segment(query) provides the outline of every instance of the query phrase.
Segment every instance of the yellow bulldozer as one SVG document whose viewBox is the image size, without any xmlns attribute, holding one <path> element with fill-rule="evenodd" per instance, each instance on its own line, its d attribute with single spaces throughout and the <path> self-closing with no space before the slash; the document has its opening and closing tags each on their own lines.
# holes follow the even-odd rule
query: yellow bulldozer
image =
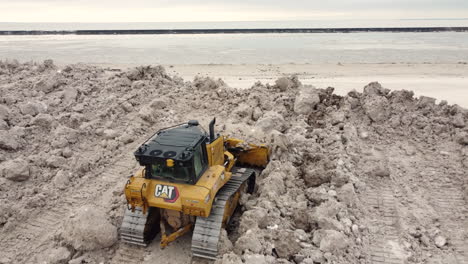
<svg viewBox="0 0 468 264">
<path fill-rule="evenodd" d="M 127 182 L 124 190 L 128 207 L 125 213 L 120 231 L 120 236 L 123 242 L 146 247 L 160 231 L 161 235 L 160 246 L 163 248 L 179 237 L 192 230 L 192 256 L 213 259 L 217 258 L 219 237 L 222 228 L 226 226 L 237 207 L 240 196 L 244 193 L 252 193 L 255 188 L 255 168 L 264 168 L 269 160 L 269 149 L 265 146 L 246 143 L 242 140 L 220 136 L 214 132 L 215 118 L 209 123 L 209 134 L 194 119 L 186 123 L 159 130 L 138 148 L 134 154 L 141 167 Z"/>
</svg>

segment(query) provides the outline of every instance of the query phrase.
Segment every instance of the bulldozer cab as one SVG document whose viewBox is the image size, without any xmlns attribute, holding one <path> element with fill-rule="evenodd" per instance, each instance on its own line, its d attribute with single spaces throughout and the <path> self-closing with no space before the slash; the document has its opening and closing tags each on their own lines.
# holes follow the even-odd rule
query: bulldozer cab
<svg viewBox="0 0 468 264">
<path fill-rule="evenodd" d="M 206 144 L 209 139 L 206 133 L 198 126 L 198 122 L 193 122 L 173 128 L 160 131 L 146 142 L 135 152 L 135 156 L 141 165 L 145 167 L 145 178 L 150 179 L 154 179 L 172 182 L 191 184 L 195 184 L 203 173 L 208 169 L 208 160 L 206 148 Z"/>
</svg>

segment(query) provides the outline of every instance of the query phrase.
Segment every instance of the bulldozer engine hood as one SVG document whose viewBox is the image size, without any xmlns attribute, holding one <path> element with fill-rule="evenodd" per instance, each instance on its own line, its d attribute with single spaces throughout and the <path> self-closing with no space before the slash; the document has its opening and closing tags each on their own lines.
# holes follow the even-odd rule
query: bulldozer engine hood
<svg viewBox="0 0 468 264">
<path fill-rule="evenodd" d="M 179 195 L 178 187 L 169 185 L 164 184 L 156 184 L 155 189 L 154 196 L 156 197 L 163 198 L 164 202 L 171 203 L 173 203 L 178 199 Z"/>
<path fill-rule="evenodd" d="M 184 211 L 184 207 L 197 207 L 203 203 L 204 203 L 203 199 L 209 194 L 209 190 L 203 187 L 195 185 L 172 183 L 156 180 L 150 180 L 149 186 L 146 197 L 150 206 L 180 211 Z"/>
<path fill-rule="evenodd" d="M 141 177 L 145 173 L 141 170 L 126 183 L 125 192 L 129 205 L 134 206 L 141 207 L 145 206 L 161 208 L 180 211 L 186 214 L 205 217 L 209 215 L 213 200 L 217 192 L 229 179 L 231 174 L 229 172 L 225 172 L 223 166 L 214 166 L 206 171 L 195 185 L 191 184 L 178 183 Z"/>
</svg>

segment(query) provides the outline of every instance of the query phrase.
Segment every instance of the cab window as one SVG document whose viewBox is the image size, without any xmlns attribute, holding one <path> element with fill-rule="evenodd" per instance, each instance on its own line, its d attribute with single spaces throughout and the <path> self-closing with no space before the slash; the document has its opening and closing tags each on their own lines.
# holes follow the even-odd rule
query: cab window
<svg viewBox="0 0 468 264">
<path fill-rule="evenodd" d="M 167 166 L 166 160 L 158 160 L 150 165 L 150 172 L 151 178 L 156 179 L 164 179 L 182 182 L 191 182 L 191 173 L 192 169 L 190 165 L 185 167 L 184 164 L 178 163 L 174 164 L 174 166 L 170 167 Z"/>
<path fill-rule="evenodd" d="M 195 150 L 194 155 L 194 164 L 195 174 L 197 178 L 198 178 L 203 171 L 204 168 L 203 163 L 204 163 L 203 161 L 202 154 L 201 145 L 198 145 Z"/>
</svg>

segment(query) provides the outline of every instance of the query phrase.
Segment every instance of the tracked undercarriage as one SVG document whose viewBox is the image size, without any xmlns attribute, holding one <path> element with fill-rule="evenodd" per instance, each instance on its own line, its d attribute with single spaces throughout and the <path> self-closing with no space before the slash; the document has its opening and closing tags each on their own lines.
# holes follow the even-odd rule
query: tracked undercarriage
<svg viewBox="0 0 468 264">
<path fill-rule="evenodd" d="M 218 193 L 215 199 L 210 216 L 206 218 L 198 217 L 195 226 L 192 238 L 192 255 L 198 257 L 212 259 L 216 259 L 218 252 L 218 245 L 221 229 L 229 220 L 234 212 L 239 197 L 235 196 L 241 194 L 243 184 L 246 183 L 247 192 L 252 192 L 255 185 L 255 175 L 253 170 L 244 168 L 234 168 L 232 177 Z"/>
<path fill-rule="evenodd" d="M 168 214 L 166 210 L 157 208 L 150 208 L 147 214 L 143 214 L 142 209 L 137 207 L 132 213 L 132 209 L 127 209 L 125 213 L 121 229 L 121 239 L 127 243 L 139 246 L 147 246 L 159 232 L 165 233 L 165 226 L 169 225 L 174 231 L 171 235 L 182 229 L 188 229 L 178 235 L 181 235 L 193 227 L 192 246 L 192 256 L 215 260 L 218 253 L 218 246 L 221 230 L 229 221 L 236 207 L 241 194 L 244 191 L 251 193 L 254 189 L 255 185 L 255 173 L 253 169 L 238 167 L 233 167 L 231 179 L 218 191 L 213 203 L 210 215 L 207 217 L 197 217 L 195 221 L 193 216 L 181 214 L 179 219 L 172 215 Z M 167 245 L 162 239 L 161 246 L 164 247 Z"/>
</svg>

